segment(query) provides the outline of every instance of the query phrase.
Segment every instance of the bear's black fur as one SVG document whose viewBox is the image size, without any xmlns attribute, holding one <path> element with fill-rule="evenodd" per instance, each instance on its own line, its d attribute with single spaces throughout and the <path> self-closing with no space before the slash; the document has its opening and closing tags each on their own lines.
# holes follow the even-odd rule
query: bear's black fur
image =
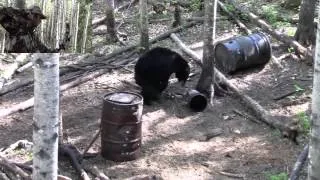
<svg viewBox="0 0 320 180">
<path fill-rule="evenodd" d="M 151 101 L 157 100 L 161 94 L 163 90 L 167 88 L 169 79 L 172 73 L 175 73 L 175 75 L 178 79 L 179 82 L 185 83 L 188 78 L 190 72 L 190 68 L 186 60 L 179 54 L 169 49 L 161 47 L 157 47 L 148 51 L 141 56 L 138 60 L 135 66 L 135 80 L 137 84 L 141 86 L 142 90 L 141 93 L 144 98 L 144 104 L 150 105 Z"/>
</svg>

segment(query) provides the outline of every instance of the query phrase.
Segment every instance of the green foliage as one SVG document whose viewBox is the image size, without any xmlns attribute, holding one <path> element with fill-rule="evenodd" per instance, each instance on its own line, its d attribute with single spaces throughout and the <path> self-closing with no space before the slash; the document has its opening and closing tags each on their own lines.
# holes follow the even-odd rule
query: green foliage
<svg viewBox="0 0 320 180">
<path fill-rule="evenodd" d="M 294 52 L 294 48 L 290 47 L 288 49 L 289 54 L 290 53 Z"/>
<path fill-rule="evenodd" d="M 269 23 L 274 24 L 277 22 L 278 18 L 278 11 L 275 6 L 271 5 L 264 5 L 263 7 L 262 5 L 262 10 L 265 17 L 268 21 Z"/>
<path fill-rule="evenodd" d="M 286 29 L 287 33 L 288 36 L 292 36 L 292 38 L 295 34 L 297 28 L 295 27 L 289 27 Z"/>
<path fill-rule="evenodd" d="M 295 91 L 298 92 L 304 91 L 304 89 L 297 84 L 294 84 Z"/>
<path fill-rule="evenodd" d="M 190 6 L 192 11 L 196 11 L 200 10 L 201 4 L 201 0 L 191 0 L 191 6 Z"/>
<path fill-rule="evenodd" d="M 309 122 L 311 122 L 309 116 L 304 112 L 300 112 L 295 116 L 297 116 L 299 125 L 302 129 L 304 133 L 309 133 L 311 127 L 311 123 Z"/>
<path fill-rule="evenodd" d="M 283 27 L 281 28 L 286 27 L 290 27 L 291 25 L 289 22 L 279 21 L 276 22 L 271 25 L 274 26 L 276 28 L 280 28 Z"/>
<path fill-rule="evenodd" d="M 274 129 L 271 133 L 272 136 L 276 137 L 280 137 L 281 135 L 281 133 L 279 129 Z"/>
<path fill-rule="evenodd" d="M 229 4 L 225 4 L 226 9 L 230 12 L 235 12 L 236 10 L 236 9 L 233 5 Z"/>
<path fill-rule="evenodd" d="M 288 176 L 287 173 L 282 172 L 282 173 L 277 174 L 273 174 L 267 173 L 266 175 L 268 180 L 288 180 Z"/>
</svg>

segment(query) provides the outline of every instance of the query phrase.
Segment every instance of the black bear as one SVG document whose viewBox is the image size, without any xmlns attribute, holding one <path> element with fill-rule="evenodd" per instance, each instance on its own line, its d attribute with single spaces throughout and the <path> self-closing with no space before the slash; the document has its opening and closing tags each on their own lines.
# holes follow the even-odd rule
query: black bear
<svg viewBox="0 0 320 180">
<path fill-rule="evenodd" d="M 184 85 L 189 76 L 190 68 L 187 61 L 179 54 L 169 49 L 161 47 L 157 47 L 148 51 L 141 56 L 138 60 L 135 66 L 135 75 L 134 73 L 136 83 L 142 88 L 141 93 L 144 99 L 144 104 L 150 105 L 151 101 L 158 100 L 163 90 L 167 88 L 169 79 L 171 74 L 175 73 L 176 79 Z"/>
</svg>

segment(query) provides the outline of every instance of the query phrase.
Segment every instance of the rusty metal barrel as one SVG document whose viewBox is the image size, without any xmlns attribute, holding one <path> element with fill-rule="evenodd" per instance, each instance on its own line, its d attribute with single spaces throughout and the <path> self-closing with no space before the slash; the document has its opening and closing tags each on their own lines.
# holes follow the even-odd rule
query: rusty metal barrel
<svg viewBox="0 0 320 180">
<path fill-rule="evenodd" d="M 143 106 L 143 97 L 138 94 L 130 92 L 114 92 L 106 94 L 103 98 L 103 106 L 101 122 L 101 155 L 106 159 L 119 162 L 128 161 L 136 159 L 140 156 L 141 152 L 141 131 L 142 121 L 141 121 Z"/>
<path fill-rule="evenodd" d="M 189 89 L 187 93 L 187 99 L 188 105 L 193 111 L 198 112 L 203 111 L 207 106 L 207 98 L 201 93 L 196 90 L 192 89 Z"/>
<path fill-rule="evenodd" d="M 271 56 L 271 47 L 270 42 L 268 38 L 264 33 L 259 32 L 257 33 L 251 34 L 247 36 L 241 36 L 222 41 L 216 44 L 215 49 L 215 64 L 217 68 L 221 71 L 225 73 L 231 73 L 241 69 L 244 69 L 261 65 L 266 64 L 270 60 Z"/>
</svg>

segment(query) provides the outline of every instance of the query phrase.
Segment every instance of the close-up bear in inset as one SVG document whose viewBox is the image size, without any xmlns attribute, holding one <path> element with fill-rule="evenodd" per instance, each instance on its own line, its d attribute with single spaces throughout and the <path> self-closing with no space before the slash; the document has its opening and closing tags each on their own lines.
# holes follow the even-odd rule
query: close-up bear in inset
<svg viewBox="0 0 320 180">
<path fill-rule="evenodd" d="M 161 94 L 167 87 L 170 76 L 174 73 L 179 82 L 181 82 L 183 86 L 188 78 L 190 72 L 190 68 L 187 61 L 179 54 L 167 48 L 160 47 L 156 47 L 148 51 L 141 56 L 138 60 L 135 66 L 135 81 L 142 89 L 141 93 L 144 99 L 144 104 L 150 105 L 152 101 L 158 100 Z"/>
</svg>

